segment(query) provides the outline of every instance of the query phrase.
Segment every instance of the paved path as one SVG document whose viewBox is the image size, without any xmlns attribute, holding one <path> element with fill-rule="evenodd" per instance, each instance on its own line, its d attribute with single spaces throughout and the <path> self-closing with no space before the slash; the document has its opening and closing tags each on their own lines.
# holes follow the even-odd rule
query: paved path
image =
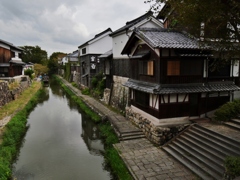
<svg viewBox="0 0 240 180">
<path fill-rule="evenodd" d="M 141 139 L 122 141 L 114 146 L 118 151 L 128 168 L 134 178 L 140 180 L 193 180 L 197 178 L 192 172 L 176 161 L 170 156 L 162 150 L 154 145 L 149 141 L 145 138 L 141 138 Z M 119 134 L 138 129 L 124 117 L 112 111 L 100 102 L 92 97 L 82 94 L 80 90 L 74 87 L 68 82 L 61 77 L 57 76 L 62 79 L 63 83 L 67 86 L 89 106 L 93 109 L 103 117 L 106 116 L 117 130 Z"/>
<path fill-rule="evenodd" d="M 135 179 L 144 180 L 190 180 L 197 179 L 197 177 L 193 175 L 191 171 L 187 169 L 178 162 L 176 161 L 164 151 L 154 146 L 147 139 L 143 138 L 143 139 L 124 141 L 114 145 L 114 146 L 118 151 L 131 173 Z"/>
</svg>

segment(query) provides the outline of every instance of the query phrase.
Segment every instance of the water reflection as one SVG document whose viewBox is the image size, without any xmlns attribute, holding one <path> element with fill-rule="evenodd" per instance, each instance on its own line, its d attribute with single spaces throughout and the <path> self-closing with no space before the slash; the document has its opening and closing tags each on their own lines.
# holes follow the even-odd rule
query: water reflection
<svg viewBox="0 0 240 180">
<path fill-rule="evenodd" d="M 92 154 L 96 154 L 101 155 L 104 150 L 104 146 L 101 141 L 100 137 L 100 133 L 97 127 L 94 123 L 89 123 L 91 122 L 86 119 L 83 119 L 82 122 L 82 135 L 81 135 L 85 142 L 89 150 Z"/>
<path fill-rule="evenodd" d="M 54 81 L 50 81 L 50 86 L 45 88 L 46 95 L 42 99 L 41 104 L 36 107 L 29 116 L 28 123 L 30 127 L 27 133 L 17 161 L 14 165 L 13 172 L 14 178 L 27 180 L 32 179 L 36 180 L 41 179 L 47 180 L 76 179 L 90 180 L 99 179 L 111 179 L 109 172 L 103 168 L 104 159 L 100 153 L 104 151 L 104 148 L 99 136 L 99 131 L 94 123 L 78 109 L 76 104 L 70 100 L 67 96 Z"/>
</svg>

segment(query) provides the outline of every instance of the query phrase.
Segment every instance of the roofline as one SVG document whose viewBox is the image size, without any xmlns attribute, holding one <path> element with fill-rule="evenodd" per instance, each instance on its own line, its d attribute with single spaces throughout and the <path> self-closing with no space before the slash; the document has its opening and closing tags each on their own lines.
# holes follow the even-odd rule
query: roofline
<svg viewBox="0 0 240 180">
<path fill-rule="evenodd" d="M 0 42 L 6 45 L 10 46 L 10 49 L 14 49 L 22 51 L 24 50 L 19 47 L 12 45 L 14 44 L 7 41 L 0 39 Z"/>
<path fill-rule="evenodd" d="M 110 36 L 114 36 L 114 35 L 127 30 L 128 29 L 133 26 L 133 25 L 129 27 L 124 28 L 124 27 L 133 23 L 136 22 L 135 25 L 139 19 L 140 20 L 141 20 L 147 17 L 152 16 L 154 18 L 156 17 L 153 16 L 153 12 L 152 11 L 148 11 L 148 12 L 141 16 L 130 21 L 127 21 L 125 25 L 115 31 L 110 34 Z"/>
<path fill-rule="evenodd" d="M 95 35 L 94 38 L 91 39 L 79 46 L 78 47 L 78 48 L 86 46 L 88 43 L 97 38 L 109 31 L 112 32 L 111 28 L 107 28 L 107 29 Z"/>
</svg>

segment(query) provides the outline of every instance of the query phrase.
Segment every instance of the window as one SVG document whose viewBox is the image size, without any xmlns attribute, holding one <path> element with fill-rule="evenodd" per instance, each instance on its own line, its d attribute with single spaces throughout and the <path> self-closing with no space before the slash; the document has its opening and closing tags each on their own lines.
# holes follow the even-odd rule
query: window
<svg viewBox="0 0 240 180">
<path fill-rule="evenodd" d="M 209 60 L 209 64 L 208 75 L 210 78 L 215 78 L 230 77 L 231 65 L 230 63 L 222 64 L 218 64 L 219 61 Z"/>
<path fill-rule="evenodd" d="M 170 76 L 175 76 L 180 75 L 180 61 L 168 61 L 167 64 L 167 75 Z"/>
<path fill-rule="evenodd" d="M 82 50 L 82 54 L 86 54 L 86 48 L 83 48 Z"/>
<path fill-rule="evenodd" d="M 202 60 L 192 59 L 190 60 L 185 60 L 181 61 L 181 66 L 180 64 L 181 68 L 180 66 L 181 71 L 180 74 L 183 75 L 202 75 L 203 71 L 202 73 L 203 70 L 202 65 Z"/>
<path fill-rule="evenodd" d="M 135 101 L 136 103 L 145 107 L 148 107 L 149 105 L 149 94 L 144 92 L 139 91 L 135 91 Z"/>
<path fill-rule="evenodd" d="M 168 94 L 166 95 L 162 95 L 161 98 L 161 104 L 177 103 L 185 103 L 189 101 L 189 95 L 187 94 Z"/>
<path fill-rule="evenodd" d="M 154 75 L 154 62 L 152 61 L 139 61 L 139 74 L 146 75 L 150 75 L 148 76 L 152 75 L 150 76 Z"/>
</svg>

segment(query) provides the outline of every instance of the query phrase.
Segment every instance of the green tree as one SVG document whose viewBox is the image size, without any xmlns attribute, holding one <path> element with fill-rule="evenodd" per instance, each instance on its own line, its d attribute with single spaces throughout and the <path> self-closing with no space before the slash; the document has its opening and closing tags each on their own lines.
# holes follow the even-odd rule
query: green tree
<svg viewBox="0 0 240 180">
<path fill-rule="evenodd" d="M 47 59 L 47 53 L 46 51 L 41 49 L 41 47 L 37 46 L 33 47 L 35 46 L 22 46 L 21 48 L 23 49 L 22 60 L 25 62 L 39 63 L 39 65 L 42 61 L 46 61 Z"/>
<path fill-rule="evenodd" d="M 49 70 L 47 66 L 40 64 L 34 64 L 34 69 L 36 76 L 40 75 L 41 74 L 45 74 L 46 73 L 47 74 Z"/>
<path fill-rule="evenodd" d="M 162 16 L 168 17 L 170 28 L 176 28 L 174 29 L 184 30 L 195 37 L 200 39 L 204 44 L 208 43 L 220 52 L 225 52 L 219 55 L 224 55 L 223 59 L 234 57 L 236 55 L 240 56 L 240 48 L 239 44 L 240 40 L 240 1 L 238 0 L 185 0 L 181 1 L 171 0 L 147 0 L 146 3 L 150 3 L 152 6 L 152 10 L 158 13 L 163 13 Z M 161 9 L 163 3 L 165 3 L 165 8 Z"/>
<path fill-rule="evenodd" d="M 52 74 L 57 73 L 57 72 L 59 65 L 58 60 L 59 62 L 62 58 L 62 57 L 66 56 L 66 54 L 62 52 L 53 52 L 51 56 L 50 57 L 50 58 L 48 62 L 49 73 Z"/>
</svg>

